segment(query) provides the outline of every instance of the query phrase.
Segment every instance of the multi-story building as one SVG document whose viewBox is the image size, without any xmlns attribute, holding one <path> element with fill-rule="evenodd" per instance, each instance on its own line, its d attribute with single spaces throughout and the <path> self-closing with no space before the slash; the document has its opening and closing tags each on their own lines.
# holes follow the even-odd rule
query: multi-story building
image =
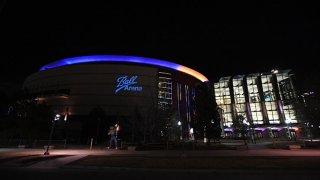
<svg viewBox="0 0 320 180">
<path fill-rule="evenodd" d="M 258 73 L 224 77 L 220 78 L 219 82 L 214 83 L 214 92 L 217 105 L 221 108 L 222 118 L 222 123 L 224 127 L 224 132 L 226 136 L 233 134 L 233 125 L 239 115 L 243 117 L 245 121 L 255 132 L 256 136 L 261 137 L 285 137 L 294 138 L 300 134 L 300 123 L 299 114 L 297 110 L 297 96 L 294 84 L 294 76 L 291 72 L 291 70 L 273 70 L 272 72 Z"/>
<path fill-rule="evenodd" d="M 319 110 L 320 104 L 320 96 L 316 92 L 310 91 L 308 92 L 306 92 L 300 95 L 300 99 L 302 102 L 303 115 L 304 122 L 306 129 L 306 134 L 305 132 L 306 137 L 310 138 L 311 139 L 320 137 L 320 120 L 319 122 L 320 116 L 320 108 Z"/>
</svg>

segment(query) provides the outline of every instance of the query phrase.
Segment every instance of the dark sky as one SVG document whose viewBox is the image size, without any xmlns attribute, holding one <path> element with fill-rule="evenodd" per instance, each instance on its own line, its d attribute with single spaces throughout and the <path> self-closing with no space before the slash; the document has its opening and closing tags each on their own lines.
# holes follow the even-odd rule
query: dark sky
<svg viewBox="0 0 320 180">
<path fill-rule="evenodd" d="M 281 1 L 260 1 L 254 3 L 222 1 L 218 3 L 212 2 L 203 4 L 197 1 L 184 0 L 173 3 L 167 3 L 128 1 L 112 1 L 100 2 L 88 1 L 84 3 L 77 1 L 66 3 L 66 1 L 21 1 L 7 0 L 0 13 L 0 53 L 2 74 L 1 81 L 23 82 L 24 78 L 36 71 L 42 66 L 52 61 L 75 56 L 103 54 L 107 55 L 111 54 L 141 56 L 161 59 L 178 63 L 194 69 L 202 73 L 212 81 L 216 81 L 223 76 L 269 71 L 274 68 L 285 69 L 292 69 L 298 80 L 303 82 L 298 85 L 310 90 L 319 89 L 318 79 L 319 75 L 320 23 L 318 6 L 307 2 Z M 208 65 L 209 60 L 214 65 Z"/>
</svg>

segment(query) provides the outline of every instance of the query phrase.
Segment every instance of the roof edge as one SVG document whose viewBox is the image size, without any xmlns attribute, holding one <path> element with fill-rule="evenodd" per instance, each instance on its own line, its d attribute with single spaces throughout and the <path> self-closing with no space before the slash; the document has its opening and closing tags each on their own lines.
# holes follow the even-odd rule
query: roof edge
<svg viewBox="0 0 320 180">
<path fill-rule="evenodd" d="M 86 63 L 95 62 L 119 62 L 134 63 L 141 64 L 154 65 L 163 67 L 176 70 L 190 75 L 203 82 L 207 82 L 209 81 L 205 76 L 198 72 L 192 69 L 182 65 L 162 60 L 150 58 L 134 56 L 112 55 L 93 55 L 89 56 L 83 56 L 68 58 L 52 62 L 40 68 L 40 72 L 41 71 L 48 69 L 60 67 L 69 65 Z"/>
</svg>

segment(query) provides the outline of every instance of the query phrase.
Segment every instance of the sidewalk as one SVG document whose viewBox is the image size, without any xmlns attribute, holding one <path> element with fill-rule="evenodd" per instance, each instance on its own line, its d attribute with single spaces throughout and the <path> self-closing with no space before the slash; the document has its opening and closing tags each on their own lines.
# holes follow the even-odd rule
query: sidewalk
<svg viewBox="0 0 320 180">
<path fill-rule="evenodd" d="M 49 156 L 43 155 L 45 149 L 22 149 L 16 148 L 10 149 L 0 148 L 0 167 L 16 167 L 39 168 L 70 168 L 79 167 L 83 168 L 90 167 L 122 167 L 145 168 L 193 168 L 198 169 L 205 168 L 252 168 L 256 167 L 263 168 L 270 168 L 274 167 L 281 168 L 287 167 L 296 168 L 300 167 L 301 163 L 308 164 L 307 168 L 319 167 L 320 161 L 320 151 L 317 149 L 302 149 L 296 150 L 274 149 L 268 149 L 272 142 L 265 142 L 256 144 L 248 144 L 248 149 L 210 150 L 196 150 L 188 149 L 166 150 L 143 151 L 123 150 L 108 150 L 99 146 L 95 147 L 91 150 L 85 146 L 75 149 L 52 149 Z M 240 147 L 244 145 L 243 142 L 222 142 L 231 146 Z M 291 142 L 285 142 L 280 144 L 293 143 Z"/>
</svg>

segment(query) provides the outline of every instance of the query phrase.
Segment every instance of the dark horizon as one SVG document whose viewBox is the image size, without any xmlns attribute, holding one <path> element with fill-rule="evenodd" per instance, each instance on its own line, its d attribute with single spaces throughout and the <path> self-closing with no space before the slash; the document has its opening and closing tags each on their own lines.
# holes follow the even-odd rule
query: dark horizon
<svg viewBox="0 0 320 180">
<path fill-rule="evenodd" d="M 205 75 L 212 82 L 216 82 L 220 77 L 271 71 L 271 69 L 291 69 L 296 76 L 300 89 L 306 90 L 319 91 L 320 87 L 317 78 L 319 74 L 318 51 L 320 47 L 319 23 L 317 16 L 316 6 L 308 3 L 284 2 L 270 2 L 227 4 L 223 2 L 212 4 L 206 4 L 190 1 L 178 2 L 169 6 L 160 3 L 146 4 L 134 2 L 82 3 L 64 3 L 54 2 L 50 3 L 6 1 L 0 13 L 1 54 L 2 82 L 13 82 L 22 83 L 27 76 L 38 71 L 40 67 L 51 62 L 70 57 L 90 55 L 124 55 L 148 57 L 174 62 L 194 69 Z"/>
</svg>

